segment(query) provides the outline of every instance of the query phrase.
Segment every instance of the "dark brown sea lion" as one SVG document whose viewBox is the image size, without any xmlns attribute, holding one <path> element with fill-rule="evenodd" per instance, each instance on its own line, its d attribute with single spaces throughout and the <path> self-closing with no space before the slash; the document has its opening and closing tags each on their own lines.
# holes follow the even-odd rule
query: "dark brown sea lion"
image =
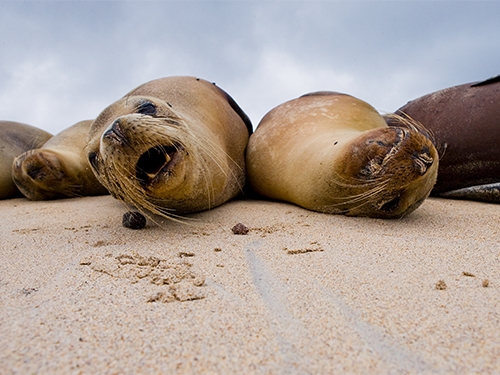
<svg viewBox="0 0 500 375">
<path fill-rule="evenodd" d="M 308 209 L 327 213 L 386 218 L 399 218 L 415 210 L 429 194 L 435 181 L 438 165 L 438 154 L 431 141 L 409 121 L 397 128 L 389 128 L 380 114 L 369 104 L 349 95 L 332 92 L 319 92 L 306 95 L 278 106 L 265 115 L 250 139 L 247 152 L 247 166 L 249 183 L 257 193 L 270 198 L 291 202 Z"/>
<path fill-rule="evenodd" d="M 10 198 L 22 195 L 14 183 L 12 177 L 12 165 L 15 157 L 31 149 L 40 147 L 53 136 L 45 131 L 29 125 L 10 121 L 0 121 L 0 199 Z"/>
<path fill-rule="evenodd" d="M 107 190 L 97 181 L 91 169 L 84 151 L 87 136 L 92 120 L 85 120 L 77 123 L 54 136 L 39 148 L 30 150 L 18 156 L 12 166 L 12 175 L 15 183 L 24 196 L 31 200 L 44 200 L 73 197 L 107 194 Z"/>
<path fill-rule="evenodd" d="M 419 122 L 433 133 L 439 151 L 441 155 L 437 181 L 431 194 L 442 197 L 473 200 L 500 203 L 500 75 L 484 81 L 460 85 L 429 94 L 412 101 L 399 109 L 396 113 L 406 115 Z M 389 125 L 398 125 L 394 120 L 389 120 Z"/>
<path fill-rule="evenodd" d="M 107 108 L 97 117 L 89 133 L 87 151 L 88 158 L 97 177 L 113 196 L 142 210 L 169 217 L 205 210 L 218 206 L 240 193 L 245 183 L 245 170 L 244 153 L 252 127 L 249 119 L 229 95 L 213 83 L 193 77 L 168 77 L 148 82 L 138 87 Z"/>
</svg>

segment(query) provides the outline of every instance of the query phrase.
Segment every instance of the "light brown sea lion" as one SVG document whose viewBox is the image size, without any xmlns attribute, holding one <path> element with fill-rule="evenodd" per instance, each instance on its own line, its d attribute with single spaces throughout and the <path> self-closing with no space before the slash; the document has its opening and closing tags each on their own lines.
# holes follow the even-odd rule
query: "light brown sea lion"
<svg viewBox="0 0 500 375">
<path fill-rule="evenodd" d="M 22 123 L 7 121 L 0 121 L 0 199 L 11 198 L 22 195 L 14 183 L 12 177 L 12 166 L 14 158 L 28 150 L 39 147 L 52 137 L 50 133 L 32 126 Z"/>
<path fill-rule="evenodd" d="M 429 194 L 435 182 L 438 165 L 438 154 L 431 141 L 410 121 L 398 128 L 389 128 L 380 114 L 369 104 L 349 95 L 332 92 L 318 92 L 305 95 L 280 105 L 265 115 L 250 139 L 246 157 L 249 183 L 257 193 L 270 198 L 291 202 L 308 209 L 325 213 L 386 218 L 399 218 L 415 210 Z"/>
<path fill-rule="evenodd" d="M 405 114 L 421 123 L 432 132 L 435 138 L 437 147 L 441 154 L 437 181 L 431 194 L 447 198 L 468 199 L 496 203 L 500 203 L 500 75 L 484 81 L 465 84 L 452 87 L 429 94 L 409 102 L 395 113 Z M 389 120 L 390 125 L 398 125 L 397 121 Z"/>
<path fill-rule="evenodd" d="M 24 196 L 31 200 L 44 200 L 83 196 L 107 194 L 107 190 L 97 181 L 90 167 L 84 148 L 86 144 L 86 139 L 92 120 L 88 120 L 79 122 L 51 138 L 42 147 L 25 152 L 16 158 L 12 166 L 12 175 L 15 183 Z"/>
<path fill-rule="evenodd" d="M 209 209 L 218 206 L 240 193 L 245 183 L 245 171 L 244 154 L 249 135 L 252 131 L 250 120 L 230 96 L 214 84 L 198 78 L 185 76 L 164 78 L 151 81 L 138 87 L 105 109 L 96 119 L 89 132 L 87 152 L 89 160 L 97 177 L 113 196 L 136 207 L 140 210 L 171 217 Z"/>
</svg>

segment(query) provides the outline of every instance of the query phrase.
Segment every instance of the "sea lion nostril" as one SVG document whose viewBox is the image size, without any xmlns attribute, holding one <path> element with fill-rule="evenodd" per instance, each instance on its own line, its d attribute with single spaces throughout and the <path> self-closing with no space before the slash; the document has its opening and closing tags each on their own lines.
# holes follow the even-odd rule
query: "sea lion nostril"
<svg viewBox="0 0 500 375">
<path fill-rule="evenodd" d="M 415 167 L 419 172 L 422 175 L 424 175 L 428 169 L 433 164 L 434 160 L 432 156 L 430 155 L 429 150 L 428 148 L 424 148 L 420 153 L 415 153 L 413 158 Z"/>
<path fill-rule="evenodd" d="M 127 138 L 122 128 L 120 119 L 116 119 L 112 124 L 103 134 L 101 138 L 109 141 L 116 142 L 122 145 L 126 145 L 128 142 L 127 143 Z"/>
</svg>

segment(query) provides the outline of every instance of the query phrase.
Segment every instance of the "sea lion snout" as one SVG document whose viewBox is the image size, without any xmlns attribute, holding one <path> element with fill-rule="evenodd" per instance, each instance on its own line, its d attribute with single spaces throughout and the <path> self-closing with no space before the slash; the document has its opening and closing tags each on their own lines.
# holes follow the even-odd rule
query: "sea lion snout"
<svg viewBox="0 0 500 375">
<path fill-rule="evenodd" d="M 394 128 L 388 128 L 378 129 L 366 134 L 367 138 L 365 144 L 365 164 L 360 170 L 360 175 L 365 178 L 374 178 L 380 176 L 387 170 L 406 168 L 408 177 L 411 178 L 425 175 L 437 158 L 432 155 L 437 154 L 430 149 L 435 147 L 423 134 L 403 128 Z"/>
<path fill-rule="evenodd" d="M 359 173 L 362 178 L 372 179 L 384 173 L 388 166 L 395 157 L 397 157 L 407 141 L 410 133 L 404 129 L 398 128 L 382 128 L 373 130 L 361 136 L 357 142 L 352 146 L 356 154 L 365 155 L 357 160 L 363 164 L 359 167 Z"/>
<path fill-rule="evenodd" d="M 31 179 L 43 181 L 51 178 L 55 180 L 60 180 L 65 176 L 61 166 L 60 160 L 53 154 L 49 152 L 41 152 L 37 150 L 32 150 L 15 160 L 15 166 L 20 168 L 24 167 L 24 171 Z"/>
<path fill-rule="evenodd" d="M 127 138 L 123 129 L 124 125 L 122 119 L 118 118 L 105 130 L 102 136 L 102 140 L 111 143 L 116 143 L 122 146 L 124 146 L 128 144 Z"/>
<path fill-rule="evenodd" d="M 35 200 L 52 199 L 60 195 L 57 189 L 58 184 L 65 179 L 65 169 L 58 157 L 49 151 L 38 150 L 31 150 L 19 156 L 14 160 L 12 172 L 13 179 L 19 190 L 30 200 Z"/>
</svg>

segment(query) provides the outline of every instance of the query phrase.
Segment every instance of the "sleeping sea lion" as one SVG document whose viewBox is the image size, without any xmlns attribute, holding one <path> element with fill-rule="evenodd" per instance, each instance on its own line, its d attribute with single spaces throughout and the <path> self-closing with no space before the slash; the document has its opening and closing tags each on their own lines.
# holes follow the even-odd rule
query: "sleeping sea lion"
<svg viewBox="0 0 500 375">
<path fill-rule="evenodd" d="M 500 203 L 500 75 L 484 81 L 459 85 L 429 94 L 409 102 L 404 106 L 398 109 L 396 113 L 407 115 L 422 124 L 434 135 L 438 149 L 441 154 L 437 181 L 431 194 L 440 197 L 475 200 L 489 202 Z M 389 125 L 398 125 L 397 121 L 388 119 Z"/>
<path fill-rule="evenodd" d="M 96 176 L 113 196 L 136 207 L 140 210 L 171 217 L 209 209 L 218 206 L 240 193 L 245 183 L 244 151 L 253 126 L 247 116 L 228 94 L 214 84 L 198 78 L 182 76 L 158 79 L 139 86 L 102 111 L 93 124 L 89 133 L 86 153 Z"/>
<path fill-rule="evenodd" d="M 87 136 L 92 120 L 87 120 L 79 122 L 57 134 L 39 148 L 30 150 L 18 156 L 12 166 L 12 175 L 15 183 L 24 196 L 31 200 L 44 200 L 83 196 L 107 194 L 107 190 L 97 181 L 91 169 L 84 151 Z"/>
<path fill-rule="evenodd" d="M 369 104 L 349 95 L 333 92 L 318 92 L 305 95 L 280 105 L 265 115 L 250 139 L 247 151 L 247 167 L 249 183 L 255 192 L 270 198 L 291 202 L 308 209 L 325 213 L 386 218 L 399 218 L 415 210 L 429 194 L 435 182 L 438 165 L 438 154 L 431 141 L 417 125 L 409 121 L 397 128 L 389 128 L 380 114 Z"/>
<path fill-rule="evenodd" d="M 29 125 L 21 123 L 8 121 L 0 121 L 0 199 L 13 198 L 21 195 L 12 178 L 12 165 L 15 158 L 19 155 L 30 149 L 37 148 L 44 144 L 52 135 L 45 131 Z"/>
</svg>

